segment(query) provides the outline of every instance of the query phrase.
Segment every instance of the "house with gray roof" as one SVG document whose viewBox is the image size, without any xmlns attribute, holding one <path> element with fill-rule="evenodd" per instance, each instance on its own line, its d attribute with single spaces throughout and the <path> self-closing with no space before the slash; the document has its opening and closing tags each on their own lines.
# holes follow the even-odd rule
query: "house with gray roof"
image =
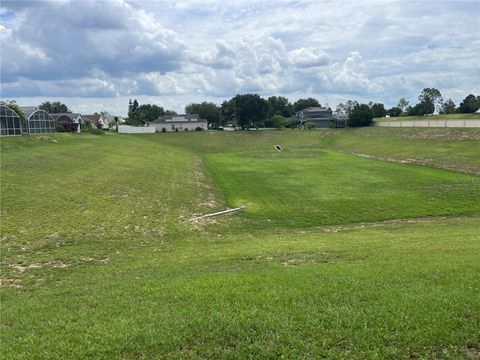
<svg viewBox="0 0 480 360">
<path fill-rule="evenodd" d="M 296 111 L 296 116 L 299 120 L 302 126 L 304 126 L 306 122 L 313 122 L 317 128 L 328 128 L 334 126 L 334 120 L 332 111 L 330 108 L 316 107 L 309 107 L 297 112 Z"/>
<path fill-rule="evenodd" d="M 80 132 L 81 128 L 86 125 L 86 121 L 81 114 L 77 113 L 58 113 L 54 114 L 49 114 L 57 121 L 57 126 L 59 125 L 63 126 L 65 132 Z"/>
<path fill-rule="evenodd" d="M 198 114 L 185 114 L 183 115 L 169 115 L 163 116 L 151 122 L 151 125 L 155 126 L 157 132 L 168 132 L 189 131 L 208 130 L 208 124 L 207 120 L 203 119 L 202 120 Z"/>
</svg>

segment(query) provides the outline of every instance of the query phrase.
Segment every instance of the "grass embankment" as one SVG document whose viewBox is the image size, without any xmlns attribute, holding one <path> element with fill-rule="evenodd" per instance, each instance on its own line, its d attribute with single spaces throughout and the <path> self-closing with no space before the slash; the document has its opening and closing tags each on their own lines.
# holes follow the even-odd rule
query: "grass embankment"
<svg viewBox="0 0 480 360">
<path fill-rule="evenodd" d="M 393 117 L 385 118 L 387 117 L 376 118 L 372 119 L 376 122 L 393 121 L 407 121 L 430 120 L 480 120 L 480 114 L 475 113 L 471 114 L 468 114 L 441 114 L 437 115 L 419 116 L 409 116 Z"/>
<path fill-rule="evenodd" d="M 460 216 L 478 208 L 478 177 L 436 169 L 364 159 L 336 152 L 366 152 L 375 142 L 382 144 L 374 155 L 403 156 L 410 153 L 422 156 L 431 144 L 458 150 L 454 157 L 437 150 L 432 157 L 439 162 L 454 165 L 465 153 L 471 167 L 479 167 L 477 132 L 398 133 L 398 129 L 340 131 L 158 134 L 154 136 L 119 136 L 65 135 L 41 141 L 2 139 L 1 169 L 2 221 L 1 359 L 111 358 L 322 358 L 465 358 L 478 356 L 480 336 L 480 278 L 479 215 Z M 200 225 L 184 221 L 191 216 L 224 208 L 237 197 L 260 203 L 252 213 L 218 218 Z M 422 216 L 440 209 L 452 209 L 453 217 L 358 225 L 351 222 L 377 220 L 391 202 L 389 218 L 401 216 L 403 211 Z M 319 210 L 326 209 L 344 225 L 309 227 L 333 222 Z M 322 198 L 328 194 L 338 196 L 345 215 L 337 216 L 338 203 Z M 289 148 L 284 154 L 274 153 L 272 147 L 277 142 Z M 307 204 L 307 211 L 299 215 L 296 200 Z M 281 206 L 281 212 L 267 208 L 271 201 Z M 202 157 L 216 174 L 206 172 Z M 352 211 L 344 201 L 349 201 L 360 210 Z M 373 181 L 382 191 L 378 193 L 368 183 Z M 374 205 L 366 212 L 363 201 Z M 282 223 L 286 213 L 293 219 Z"/>
</svg>

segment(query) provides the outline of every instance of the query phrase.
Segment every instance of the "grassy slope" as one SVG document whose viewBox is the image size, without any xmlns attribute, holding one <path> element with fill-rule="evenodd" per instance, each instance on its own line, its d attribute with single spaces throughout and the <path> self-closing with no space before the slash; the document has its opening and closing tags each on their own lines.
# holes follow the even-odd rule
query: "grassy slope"
<svg viewBox="0 0 480 360">
<path fill-rule="evenodd" d="M 408 116 L 396 117 L 384 118 L 386 117 L 379 118 L 375 118 L 372 120 L 377 121 L 401 121 L 424 120 L 463 120 L 480 119 L 480 114 L 477 114 L 444 114 L 425 116 Z"/>
<path fill-rule="evenodd" d="M 229 203 L 234 206 L 248 205 L 248 209 L 241 214 L 254 219 L 258 226 L 272 225 L 301 227 L 394 219 L 412 217 L 449 215 L 480 212 L 480 177 L 443 170 L 384 162 L 331 152 L 306 150 L 300 151 L 290 150 L 280 154 L 271 151 L 215 154 L 207 156 L 207 165 L 222 190 L 226 193 Z"/>
<path fill-rule="evenodd" d="M 1 357 L 6 359 L 57 358 L 263 358 L 276 356 L 318 358 L 460 358 L 477 354 L 480 337 L 478 282 L 480 257 L 478 216 L 348 228 L 331 227 L 315 229 L 252 228 L 250 219 L 236 216 L 216 220 L 213 224 L 197 227 L 181 221 L 196 213 L 204 213 L 224 206 L 201 162 L 201 153 L 216 158 L 215 152 L 271 149 L 272 142 L 294 147 L 318 147 L 360 152 L 373 141 L 351 140 L 364 132 L 277 132 L 238 134 L 162 134 L 158 136 L 58 136 L 58 143 L 18 146 L 17 139 L 2 139 L 2 283 L 2 338 Z M 442 139 L 422 141 L 405 140 L 413 154 L 436 142 L 468 153 L 468 140 L 448 140 L 445 132 Z M 465 176 L 440 170 L 419 169 L 419 176 Z M 436 154 L 436 160 L 454 163 L 463 157 L 447 157 Z M 380 152 L 394 155 L 396 149 L 385 144 Z M 356 164 L 377 162 L 349 157 Z M 390 172 L 406 166 L 386 164 Z M 391 131 L 383 140 L 397 138 Z M 345 155 L 328 153 L 345 161 Z M 479 166 L 473 156 L 469 165 Z M 21 142 L 38 142 L 33 137 Z M 217 137 L 206 143 L 205 136 Z M 316 156 L 305 161 L 319 161 Z"/>
<path fill-rule="evenodd" d="M 152 141 L 159 142 L 183 149 L 188 149 L 199 154 L 223 152 L 231 152 L 265 150 L 272 150 L 274 144 L 280 144 L 287 149 L 330 149 L 343 152 L 361 154 L 368 154 L 375 157 L 417 161 L 439 167 L 444 167 L 472 172 L 480 175 L 480 129 L 406 128 L 391 129 L 385 128 L 370 127 L 357 129 L 325 129 L 314 131 L 289 130 L 267 131 L 188 133 L 164 134 L 146 137 Z"/>
</svg>

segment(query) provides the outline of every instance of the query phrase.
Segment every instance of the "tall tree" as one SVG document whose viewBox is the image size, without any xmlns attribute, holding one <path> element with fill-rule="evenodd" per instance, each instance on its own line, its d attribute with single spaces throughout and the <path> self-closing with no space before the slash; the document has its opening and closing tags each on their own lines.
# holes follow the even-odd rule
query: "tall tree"
<svg viewBox="0 0 480 360">
<path fill-rule="evenodd" d="M 348 120 L 348 125 L 352 127 L 356 127 L 367 126 L 371 125 L 373 122 L 373 116 L 371 108 L 366 104 L 357 104 L 352 110 L 349 115 Z"/>
<path fill-rule="evenodd" d="M 373 117 L 384 117 L 387 113 L 383 103 L 370 103 L 369 105 L 371 109 Z"/>
<path fill-rule="evenodd" d="M 207 120 L 209 127 L 217 127 L 223 125 L 221 122 L 220 112 L 220 108 L 217 104 L 210 102 L 204 102 L 200 103 L 191 103 L 185 107 L 185 112 L 188 114 L 198 114 L 202 118 Z"/>
<path fill-rule="evenodd" d="M 456 109 L 456 106 L 453 100 L 451 98 L 443 102 L 440 112 L 442 114 L 450 114 L 455 113 Z"/>
<path fill-rule="evenodd" d="M 463 113 L 473 113 L 477 111 L 480 107 L 480 96 L 476 96 L 476 97 L 472 94 L 468 94 L 462 101 L 459 106 L 458 111 L 458 112 Z"/>
<path fill-rule="evenodd" d="M 387 111 L 387 114 L 392 117 L 397 117 L 401 115 L 402 114 L 402 110 L 398 107 L 393 107 Z"/>
<path fill-rule="evenodd" d="M 309 107 L 319 107 L 321 106 L 317 99 L 312 98 L 308 98 L 306 99 L 300 99 L 298 100 L 293 104 L 295 112 L 297 112 Z"/>
<path fill-rule="evenodd" d="M 159 117 L 163 116 L 165 113 L 164 108 L 154 104 L 143 104 L 139 106 L 138 107 L 136 111 L 138 114 L 139 119 L 144 123 L 153 121 Z"/>
<path fill-rule="evenodd" d="M 267 115 L 268 109 L 268 105 L 266 100 L 262 98 L 257 94 L 246 94 L 242 95 L 236 95 L 233 99 L 235 103 L 236 113 L 237 120 L 239 125 L 244 129 L 252 127 L 258 127 L 262 125 L 265 121 Z"/>
<path fill-rule="evenodd" d="M 279 96 L 272 96 L 267 99 L 268 107 L 268 111 L 267 118 L 272 119 L 274 115 L 280 115 L 284 117 L 288 117 L 294 115 L 295 111 L 293 106 L 286 97 Z"/>
<path fill-rule="evenodd" d="M 347 117 L 348 118 L 350 114 L 356 106 L 360 104 L 356 101 L 348 100 L 345 104 L 341 103 L 338 104 L 336 109 L 335 112 L 335 116 L 338 118 L 343 118 Z"/>
<path fill-rule="evenodd" d="M 51 103 L 48 101 L 42 103 L 39 107 L 39 109 L 46 111 L 46 112 L 55 114 L 56 113 L 69 113 L 71 112 L 68 107 L 64 104 L 58 101 Z"/>
<path fill-rule="evenodd" d="M 234 99 L 233 98 L 229 100 L 226 100 L 222 103 L 220 107 L 220 111 L 221 123 L 224 124 L 232 124 L 236 125 L 236 108 Z"/>
<path fill-rule="evenodd" d="M 433 111 L 425 114 L 431 114 L 436 110 L 434 109 L 440 110 L 441 105 L 443 101 L 442 96 L 439 90 L 435 88 L 424 88 L 418 98 L 418 99 L 423 106 L 422 109 L 426 109 L 430 110 L 432 106 L 431 105 L 432 103 L 433 107 Z"/>
<path fill-rule="evenodd" d="M 409 106 L 409 101 L 404 98 L 406 97 L 402 97 L 399 101 L 397 106 L 396 107 L 400 109 L 402 113 L 406 113 Z"/>
</svg>

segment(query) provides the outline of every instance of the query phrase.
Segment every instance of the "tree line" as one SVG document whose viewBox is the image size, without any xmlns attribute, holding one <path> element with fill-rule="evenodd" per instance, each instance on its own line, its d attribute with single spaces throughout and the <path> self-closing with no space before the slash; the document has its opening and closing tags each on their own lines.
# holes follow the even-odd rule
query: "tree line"
<svg viewBox="0 0 480 360">
<path fill-rule="evenodd" d="M 219 105 L 212 102 L 190 103 L 185 108 L 185 114 L 197 114 L 202 118 L 207 120 L 209 127 L 215 129 L 223 126 L 230 125 L 243 129 L 265 127 L 298 127 L 300 121 L 295 117 L 295 113 L 308 107 L 323 107 L 316 98 L 302 98 L 292 103 L 284 96 L 271 96 L 265 99 L 258 94 L 247 94 L 238 94 Z M 480 109 L 480 96 L 467 95 L 457 107 L 451 98 L 444 101 L 440 91 L 434 88 L 424 88 L 418 97 L 418 102 L 412 105 L 403 97 L 399 100 L 398 104 L 387 110 L 384 104 L 379 102 L 360 103 L 353 100 L 338 104 L 333 114 L 336 119 L 348 119 L 348 123 L 351 127 L 372 125 L 373 118 L 388 116 L 394 117 L 403 116 L 419 116 L 432 114 L 436 112 L 441 114 L 464 113 L 472 113 Z M 160 116 L 175 114 L 174 111 L 164 110 L 161 106 L 147 104 L 139 105 L 137 100 L 129 101 L 129 117 L 127 121 L 133 125 L 141 125 L 154 120 Z M 328 105 L 324 106 L 331 110 Z"/>
<path fill-rule="evenodd" d="M 287 127 L 294 128 L 299 126 L 299 120 L 295 117 L 295 113 L 308 107 L 322 107 L 319 101 L 313 97 L 299 99 L 292 103 L 284 96 L 271 96 L 265 99 L 258 94 L 247 94 L 238 94 L 219 105 L 212 102 L 190 103 L 185 108 L 185 114 L 197 114 L 202 118 L 207 120 L 209 127 L 214 129 L 227 125 L 231 125 L 242 129 L 264 127 Z M 376 117 L 420 116 L 432 114 L 436 112 L 440 114 L 465 113 L 474 113 L 480 109 L 480 97 L 472 94 L 467 95 L 457 107 L 451 98 L 444 100 L 440 91 L 435 88 L 424 88 L 418 97 L 418 102 L 412 105 L 403 97 L 399 100 L 398 104 L 387 110 L 383 103 L 377 102 L 361 103 L 351 100 L 338 104 L 333 114 L 336 119 L 348 119 L 348 126 L 369 126 Z M 144 104 L 140 105 L 136 99 L 130 100 L 128 106 L 128 116 L 125 120 L 126 124 L 137 126 L 141 126 L 149 123 L 160 117 L 167 115 L 177 115 L 174 110 L 166 110 L 162 107 L 154 104 Z M 59 101 L 53 102 L 46 101 L 38 107 L 50 113 L 67 113 L 71 112 L 67 106 Z M 10 104 L 21 114 L 20 110 L 13 100 Z M 329 105 L 323 106 L 330 110 Z"/>
</svg>

